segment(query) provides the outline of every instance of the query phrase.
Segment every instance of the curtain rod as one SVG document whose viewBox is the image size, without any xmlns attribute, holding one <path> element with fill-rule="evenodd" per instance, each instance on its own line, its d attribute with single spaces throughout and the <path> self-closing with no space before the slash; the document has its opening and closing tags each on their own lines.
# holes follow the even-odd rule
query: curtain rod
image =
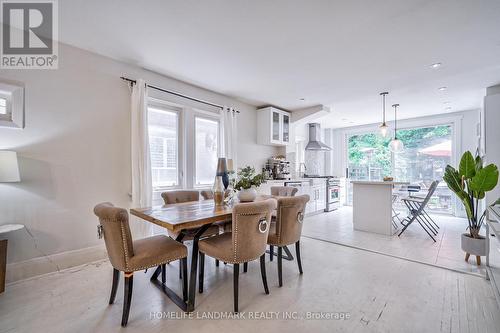
<svg viewBox="0 0 500 333">
<path fill-rule="evenodd" d="M 163 92 L 183 98 L 197 102 L 215 107 L 222 109 L 224 109 L 224 106 L 223 106 L 209 102 L 192 97 L 185 95 L 172 91 L 152 85 L 146 84 L 147 87 Z M 119 77 L 123 80 L 128 82 L 132 84 L 136 84 L 136 80 L 131 79 L 126 77 Z M 240 113 L 240 111 L 236 110 L 233 112 Z"/>
</svg>

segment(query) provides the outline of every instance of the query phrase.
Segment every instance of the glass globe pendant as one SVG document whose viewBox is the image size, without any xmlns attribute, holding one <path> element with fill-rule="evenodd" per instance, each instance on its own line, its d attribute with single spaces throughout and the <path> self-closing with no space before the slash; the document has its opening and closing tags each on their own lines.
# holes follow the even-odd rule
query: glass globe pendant
<svg viewBox="0 0 500 333">
<path fill-rule="evenodd" d="M 379 126 L 380 132 L 380 133 L 384 138 L 387 137 L 388 132 L 389 128 L 386 123 L 385 118 L 385 99 L 388 92 L 383 92 L 379 94 L 383 97 L 383 121 L 381 125 Z"/>
<path fill-rule="evenodd" d="M 399 153 L 403 151 L 404 149 L 404 145 L 402 141 L 398 139 L 397 138 L 397 107 L 399 107 L 399 104 L 393 104 L 395 116 L 394 125 L 394 138 L 389 144 L 389 148 L 391 152 L 395 153 Z"/>
</svg>

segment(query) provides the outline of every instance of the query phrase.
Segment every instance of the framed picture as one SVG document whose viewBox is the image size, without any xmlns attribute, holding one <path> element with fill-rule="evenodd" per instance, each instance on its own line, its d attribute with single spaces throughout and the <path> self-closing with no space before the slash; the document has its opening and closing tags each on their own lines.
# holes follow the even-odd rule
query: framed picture
<svg viewBox="0 0 500 333">
<path fill-rule="evenodd" d="M 0 80 L 0 127 L 18 128 L 22 129 L 25 127 L 24 110 L 24 85 L 17 83 Z"/>
</svg>

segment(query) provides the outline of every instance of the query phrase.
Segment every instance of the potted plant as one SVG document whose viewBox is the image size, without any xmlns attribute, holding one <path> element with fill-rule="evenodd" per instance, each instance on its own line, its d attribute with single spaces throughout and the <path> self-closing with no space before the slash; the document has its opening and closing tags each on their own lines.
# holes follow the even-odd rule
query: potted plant
<svg viewBox="0 0 500 333">
<path fill-rule="evenodd" d="M 239 201 L 244 202 L 254 201 L 257 195 L 256 189 L 255 188 L 259 186 L 264 182 L 264 178 L 262 174 L 256 174 L 255 169 L 249 166 L 246 166 L 238 171 L 233 188 L 238 191 L 238 197 Z"/>
<path fill-rule="evenodd" d="M 464 205 L 468 220 L 468 233 L 462 234 L 461 243 L 462 250 L 466 252 L 465 260 L 467 261 L 471 254 L 476 256 L 477 265 L 480 265 L 480 257 L 487 255 L 489 250 L 486 245 L 486 240 L 484 236 L 480 235 L 480 230 L 485 217 L 485 211 L 481 212 L 479 207 L 480 201 L 485 197 L 485 193 L 494 189 L 498 182 L 499 172 L 497 166 L 491 163 L 483 168 L 483 159 L 479 156 L 473 157 L 470 151 L 466 151 L 461 158 L 458 170 L 449 165 L 446 168 L 443 178 L 447 185 L 457 196 Z"/>
</svg>

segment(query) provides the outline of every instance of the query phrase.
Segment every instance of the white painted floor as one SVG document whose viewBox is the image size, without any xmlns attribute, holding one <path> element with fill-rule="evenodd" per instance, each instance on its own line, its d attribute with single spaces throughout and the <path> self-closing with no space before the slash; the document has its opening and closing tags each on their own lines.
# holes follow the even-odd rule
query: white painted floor
<svg viewBox="0 0 500 333">
<path fill-rule="evenodd" d="M 460 245 L 460 238 L 468 224 L 466 219 L 445 215 L 430 215 L 440 227 L 435 243 L 416 222 L 410 225 L 400 237 L 396 235 L 390 236 L 376 234 L 354 230 L 352 223 L 352 207 L 344 206 L 338 210 L 309 217 L 304 225 L 303 235 L 315 238 L 367 249 L 440 266 L 485 275 L 485 257 L 482 258 L 482 266 L 476 266 L 475 257 L 470 258 L 468 264 L 464 259 L 464 255 Z"/>
<path fill-rule="evenodd" d="M 115 305 L 107 305 L 111 283 L 111 266 L 107 261 L 68 270 L 9 285 L 5 293 L 0 296 L 0 332 L 251 332 L 420 332 L 497 332 L 500 325 L 500 313 L 490 285 L 484 278 L 316 240 L 304 237 L 302 243 L 304 274 L 300 277 L 295 262 L 284 261 L 284 286 L 278 289 L 276 261 L 266 263 L 271 295 L 263 294 L 258 262 L 249 264 L 249 273 L 242 274 L 240 281 L 240 311 L 247 319 L 204 320 L 198 318 L 221 311 L 228 313 L 232 310 L 232 269 L 231 265 L 215 267 L 213 260 L 207 258 L 205 294 L 198 295 L 193 319 L 158 319 L 157 312 L 174 313 L 180 317 L 183 313 L 174 304 L 149 283 L 149 277 L 153 271 L 135 273 L 131 313 L 128 327 L 122 330 L 120 323 L 123 295 L 121 282 Z M 294 316 L 305 316 L 308 312 L 349 314 L 347 319 L 283 320 L 285 310 Z M 177 290 L 180 286 L 177 275 L 178 263 L 169 264 L 168 284 Z M 278 319 L 249 319 L 250 312 L 278 312 Z"/>
</svg>

